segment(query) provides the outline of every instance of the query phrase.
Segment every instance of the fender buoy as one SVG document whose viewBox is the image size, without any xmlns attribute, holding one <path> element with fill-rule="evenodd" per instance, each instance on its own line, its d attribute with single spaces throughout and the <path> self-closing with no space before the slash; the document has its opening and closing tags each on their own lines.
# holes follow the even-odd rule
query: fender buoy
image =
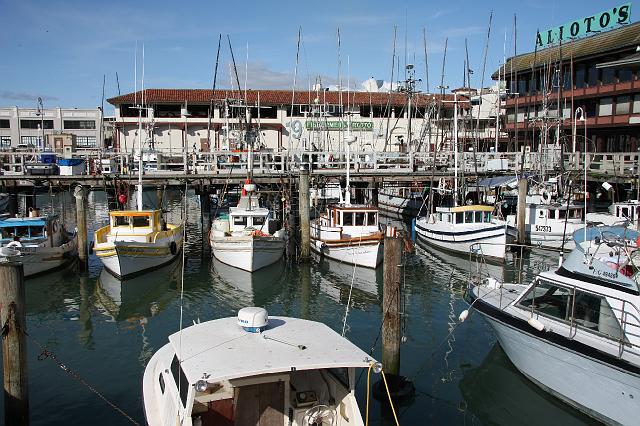
<svg viewBox="0 0 640 426">
<path fill-rule="evenodd" d="M 55 234 L 58 230 L 58 225 L 56 221 L 54 221 L 52 225 L 52 230 Z"/>
<path fill-rule="evenodd" d="M 22 247 L 22 245 L 20 241 L 11 241 L 5 246 L 9 248 Z"/>
<path fill-rule="evenodd" d="M 89 254 L 93 254 L 94 252 L 94 247 L 95 243 L 93 240 L 89 243 L 89 247 L 88 250 Z"/>
<path fill-rule="evenodd" d="M 551 200 L 551 196 L 549 192 L 545 189 L 542 189 L 540 192 L 541 199 L 542 203 L 547 204 L 549 204 Z"/>
<path fill-rule="evenodd" d="M 169 246 L 171 254 L 174 255 L 176 255 L 177 251 L 177 245 L 175 241 L 172 241 Z"/>
</svg>

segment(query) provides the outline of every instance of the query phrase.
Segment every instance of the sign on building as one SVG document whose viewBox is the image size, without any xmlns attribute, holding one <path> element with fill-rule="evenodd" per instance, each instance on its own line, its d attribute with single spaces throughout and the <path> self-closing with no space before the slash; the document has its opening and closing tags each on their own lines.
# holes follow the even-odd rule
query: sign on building
<svg viewBox="0 0 640 426">
<path fill-rule="evenodd" d="M 536 44 L 537 48 L 542 48 L 565 41 L 595 34 L 602 31 L 621 25 L 628 24 L 631 22 L 630 17 L 631 3 L 627 3 L 587 17 L 578 19 L 569 23 L 537 33 L 536 40 Z"/>
<path fill-rule="evenodd" d="M 305 128 L 308 130 L 319 130 L 323 131 L 330 130 L 347 130 L 349 124 L 345 121 L 319 121 L 307 120 L 305 123 Z M 373 122 L 368 122 L 353 121 L 351 124 L 351 130 L 371 131 L 373 128 Z"/>
</svg>

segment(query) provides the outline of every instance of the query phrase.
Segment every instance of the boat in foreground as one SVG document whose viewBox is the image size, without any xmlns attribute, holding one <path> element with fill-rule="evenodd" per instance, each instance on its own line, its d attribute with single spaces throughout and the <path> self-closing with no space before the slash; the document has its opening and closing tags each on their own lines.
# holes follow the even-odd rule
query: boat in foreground
<svg viewBox="0 0 640 426">
<path fill-rule="evenodd" d="M 109 212 L 109 224 L 95 231 L 93 250 L 108 271 L 118 278 L 125 278 L 134 276 L 159 267 L 175 260 L 182 248 L 183 242 L 183 225 L 167 224 L 162 220 L 162 210 L 120 210 Z"/>
<path fill-rule="evenodd" d="M 638 233 L 621 227 L 593 227 L 586 231 L 578 230 L 574 235 L 576 246 L 556 271 L 541 272 L 531 284 L 502 284 L 494 279 L 474 280 L 467 294 L 467 301 L 486 318 L 494 330 L 502 347 L 517 369 L 537 385 L 570 405 L 607 424 L 636 424 L 640 406 L 640 274 L 638 270 Z M 463 312 L 461 320 L 465 319 L 469 312 Z"/>
<path fill-rule="evenodd" d="M 259 205 L 258 197 L 253 194 L 256 186 L 249 181 L 244 185 L 243 192 L 237 207 L 230 207 L 228 216 L 218 218 L 213 220 L 209 238 L 213 256 L 225 264 L 250 272 L 258 270 L 274 263 L 282 258 L 285 245 L 285 230 L 280 227 L 279 221 L 272 219 L 272 215 L 269 209 Z"/>
<path fill-rule="evenodd" d="M 0 220 L 0 230 L 1 234 L 0 245 L 2 249 L 0 256 L 12 256 L 19 255 L 24 267 L 24 277 L 30 277 L 50 271 L 63 266 L 73 260 L 77 253 L 76 235 L 69 235 L 57 216 L 39 216 L 38 209 L 33 209 L 30 213 L 30 217 L 10 218 Z"/>
<path fill-rule="evenodd" d="M 427 216 L 420 217 L 416 220 L 415 229 L 419 239 L 437 248 L 467 255 L 471 252 L 481 255 L 488 260 L 499 261 L 504 261 L 506 250 L 506 223 L 493 217 L 494 206 L 476 205 L 467 205 L 451 207 L 437 207 L 435 212 Z"/>
<path fill-rule="evenodd" d="M 356 368 L 369 368 L 374 361 L 364 352 L 324 324 L 295 318 L 269 317 L 263 308 L 244 308 L 239 311 L 238 318 L 231 317 L 195 324 L 169 336 L 169 342 L 155 353 L 146 366 L 143 379 L 143 396 L 146 421 L 151 426 L 174 424 L 205 426 L 210 425 L 255 425 L 259 424 L 304 426 L 309 425 L 364 425 L 355 396 Z"/>
</svg>

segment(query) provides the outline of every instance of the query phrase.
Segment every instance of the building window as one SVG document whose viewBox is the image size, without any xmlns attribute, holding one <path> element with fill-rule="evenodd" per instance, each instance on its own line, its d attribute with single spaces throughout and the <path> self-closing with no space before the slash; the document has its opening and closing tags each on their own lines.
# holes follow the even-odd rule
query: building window
<svg viewBox="0 0 640 426">
<path fill-rule="evenodd" d="M 20 121 L 20 127 L 23 129 L 40 129 L 43 125 L 45 129 L 53 129 L 53 120 L 46 120 L 32 119 L 28 120 L 24 119 Z"/>
<path fill-rule="evenodd" d="M 74 129 L 72 130 L 81 129 L 94 129 L 96 128 L 96 124 L 94 120 L 64 120 L 64 129 Z"/>
<path fill-rule="evenodd" d="M 0 129 L 9 129 L 10 127 L 10 120 L 6 119 L 0 119 Z"/>
<path fill-rule="evenodd" d="M 629 114 L 630 106 L 630 96 L 618 96 L 616 99 L 616 108 L 615 113 L 616 115 L 620 115 Z"/>
<path fill-rule="evenodd" d="M 633 73 L 631 69 L 627 68 L 620 68 L 622 69 L 618 69 L 617 74 L 618 72 L 618 82 L 625 82 L 632 81 L 633 77 Z"/>
<path fill-rule="evenodd" d="M 614 83 L 615 75 L 615 69 L 611 67 L 607 67 L 602 69 L 601 80 L 602 85 L 608 84 L 612 84 Z"/>
<path fill-rule="evenodd" d="M 612 100 L 614 100 L 610 97 L 606 97 L 608 98 L 601 98 L 598 107 L 598 115 L 601 116 L 611 116 L 612 114 Z"/>
<path fill-rule="evenodd" d="M 96 137 L 94 136 L 76 136 L 76 146 L 79 148 L 94 148 L 96 145 Z"/>
<path fill-rule="evenodd" d="M 42 138 L 38 136 L 22 136 L 21 139 L 21 145 L 24 145 L 29 147 L 33 147 L 38 146 Z"/>
<path fill-rule="evenodd" d="M 591 64 L 588 69 L 587 75 L 588 83 L 588 87 L 593 87 L 597 86 L 598 82 L 598 78 L 599 70 L 597 69 L 595 64 Z"/>
<path fill-rule="evenodd" d="M 11 136 L 0 136 L 0 148 L 7 148 L 11 147 Z"/>
<path fill-rule="evenodd" d="M 577 65 L 575 71 L 575 88 L 579 89 L 585 87 L 585 66 L 583 65 Z"/>
<path fill-rule="evenodd" d="M 633 109 L 633 113 L 636 114 L 636 113 L 640 113 L 640 95 L 636 94 L 637 95 L 634 95 Z"/>
</svg>

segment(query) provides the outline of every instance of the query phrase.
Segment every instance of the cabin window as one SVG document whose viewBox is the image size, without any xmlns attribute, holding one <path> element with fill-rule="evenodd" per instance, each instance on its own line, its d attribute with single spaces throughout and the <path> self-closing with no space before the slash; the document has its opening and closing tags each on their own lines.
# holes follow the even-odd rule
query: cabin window
<svg viewBox="0 0 640 426">
<path fill-rule="evenodd" d="M 162 395 L 165 391 L 165 383 L 162 372 L 161 374 L 160 372 L 159 377 L 159 383 Z"/>
<path fill-rule="evenodd" d="M 618 340 L 622 334 L 619 324 L 612 309 L 606 299 L 601 296 L 560 286 L 552 282 L 540 279 L 535 284 L 519 302 L 520 306 L 540 314 L 574 324 L 580 328 L 600 333 Z"/>
<path fill-rule="evenodd" d="M 377 216 L 375 212 L 367 212 L 367 225 L 370 226 L 376 226 L 377 224 Z"/>
<path fill-rule="evenodd" d="M 451 221 L 451 215 L 450 213 L 446 213 L 442 215 L 442 221 L 446 223 L 450 223 Z"/>
<path fill-rule="evenodd" d="M 177 356 L 174 356 L 173 361 L 172 359 L 171 369 L 174 380 L 179 390 L 180 396 L 181 401 L 183 406 L 186 406 L 187 398 L 189 390 L 189 383 L 182 369 L 178 360 Z"/>
<path fill-rule="evenodd" d="M 257 217 L 253 217 L 253 221 L 252 222 L 253 226 L 262 226 L 265 222 L 265 217 L 255 216 Z"/>
<path fill-rule="evenodd" d="M 122 226 L 128 227 L 130 223 L 130 217 L 128 216 L 115 216 L 114 219 L 115 226 L 120 227 L 124 227 Z"/>
<path fill-rule="evenodd" d="M 350 389 L 349 382 L 349 376 L 348 369 L 346 368 L 331 368 L 333 369 L 328 369 L 329 373 L 343 385 L 346 389 Z"/>
<path fill-rule="evenodd" d="M 148 216 L 134 216 L 133 219 L 133 226 L 136 227 L 149 227 L 150 225 L 150 217 Z"/>
<path fill-rule="evenodd" d="M 442 213 L 436 213 L 436 221 L 440 221 L 444 220 L 441 218 L 443 217 Z"/>
<path fill-rule="evenodd" d="M 365 213 L 363 212 L 359 212 L 355 213 L 355 225 L 358 226 L 364 226 L 365 222 Z"/>
<path fill-rule="evenodd" d="M 485 212 L 484 214 L 485 218 L 485 222 L 488 223 L 492 222 L 491 221 L 491 213 L 489 212 Z"/>
<path fill-rule="evenodd" d="M 475 212 L 475 222 L 478 223 L 482 223 L 483 221 L 483 216 L 482 212 L 478 211 L 479 212 Z"/>
<path fill-rule="evenodd" d="M 243 216 L 235 216 L 233 219 L 233 224 L 235 225 L 246 226 L 247 224 L 247 217 Z"/>
<path fill-rule="evenodd" d="M 474 212 L 465 212 L 465 223 L 473 223 L 473 220 Z"/>
<path fill-rule="evenodd" d="M 342 212 L 343 219 L 342 220 L 342 225 L 345 226 L 353 226 L 353 213 L 351 212 Z"/>
<path fill-rule="evenodd" d="M 30 236 L 33 237 L 40 237 L 44 236 L 44 228 L 38 227 L 31 227 L 30 232 Z"/>
<path fill-rule="evenodd" d="M 569 213 L 565 210 L 559 210 L 559 219 L 565 219 L 567 217 L 567 213 Z"/>
<path fill-rule="evenodd" d="M 539 218 L 544 218 L 545 216 L 545 210 L 539 210 L 538 213 Z"/>
<path fill-rule="evenodd" d="M 28 238 L 29 236 L 29 227 L 17 227 L 16 230 L 16 236 L 20 238 Z"/>
<path fill-rule="evenodd" d="M 457 212 L 455 215 L 457 225 L 458 224 L 464 223 L 464 216 L 462 212 Z"/>
</svg>

